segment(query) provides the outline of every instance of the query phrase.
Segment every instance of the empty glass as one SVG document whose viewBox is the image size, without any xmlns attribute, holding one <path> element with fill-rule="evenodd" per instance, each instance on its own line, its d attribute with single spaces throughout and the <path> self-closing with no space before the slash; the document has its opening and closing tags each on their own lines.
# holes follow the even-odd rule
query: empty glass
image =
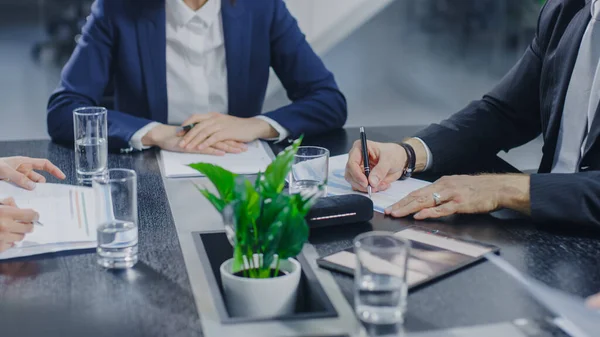
<svg viewBox="0 0 600 337">
<path fill-rule="evenodd" d="M 106 170 L 108 153 L 107 138 L 107 109 L 100 107 L 83 107 L 73 110 L 75 151 L 75 160 L 77 179 L 79 183 L 90 184 L 94 176 L 100 175 Z"/>
<path fill-rule="evenodd" d="M 93 183 L 96 207 L 97 227 L 97 263 L 106 268 L 131 268 L 138 262 L 138 219 L 137 196 L 137 176 L 134 171 L 123 169 L 110 169 L 100 176 L 94 178 Z"/>
<path fill-rule="evenodd" d="M 355 310 L 358 317 L 365 323 L 387 325 L 397 325 L 403 323 L 407 300 L 407 285 L 406 278 L 407 264 L 410 248 L 410 242 L 394 236 L 390 233 L 380 232 L 370 232 L 359 235 L 354 241 L 354 250 L 357 260 L 355 271 Z"/>
<path fill-rule="evenodd" d="M 329 150 L 321 147 L 304 146 L 299 148 L 295 156 L 293 165 L 289 175 L 289 194 L 299 193 L 317 188 L 320 189 L 323 196 L 327 195 L 326 186 L 328 181 L 329 161 Z"/>
</svg>

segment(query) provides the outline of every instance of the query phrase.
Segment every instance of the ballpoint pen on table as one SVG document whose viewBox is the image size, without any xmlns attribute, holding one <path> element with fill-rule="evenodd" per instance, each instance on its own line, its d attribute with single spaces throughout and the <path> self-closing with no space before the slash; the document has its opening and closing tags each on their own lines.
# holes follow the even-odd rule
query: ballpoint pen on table
<svg viewBox="0 0 600 337">
<path fill-rule="evenodd" d="M 360 133 L 362 149 L 362 154 L 363 158 L 364 168 L 365 175 L 368 181 L 369 176 L 370 172 L 369 158 L 369 154 L 367 146 L 367 139 L 364 127 L 360 127 Z M 367 187 L 369 198 L 371 198 L 372 194 L 372 188 L 369 182 Z"/>
</svg>

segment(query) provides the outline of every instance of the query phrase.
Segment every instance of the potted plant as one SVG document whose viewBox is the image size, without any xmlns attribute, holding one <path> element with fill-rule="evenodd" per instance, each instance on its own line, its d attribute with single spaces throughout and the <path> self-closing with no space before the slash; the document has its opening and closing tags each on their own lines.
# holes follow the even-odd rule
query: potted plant
<svg viewBox="0 0 600 337">
<path fill-rule="evenodd" d="M 285 180 L 290 171 L 301 140 L 299 139 L 278 155 L 263 173 L 259 173 L 254 183 L 245 177 L 237 175 L 218 166 L 202 163 L 189 165 L 207 177 L 217 189 L 217 195 L 206 189 L 198 189 L 223 216 L 228 236 L 234 247 L 233 257 L 221 264 L 220 271 L 225 298 L 230 315 L 238 317 L 271 317 L 293 313 L 301 274 L 301 265 L 293 258 L 299 254 L 308 238 L 309 231 L 305 216 L 318 197 L 318 190 L 307 193 L 290 195 L 282 193 L 285 186 Z"/>
</svg>

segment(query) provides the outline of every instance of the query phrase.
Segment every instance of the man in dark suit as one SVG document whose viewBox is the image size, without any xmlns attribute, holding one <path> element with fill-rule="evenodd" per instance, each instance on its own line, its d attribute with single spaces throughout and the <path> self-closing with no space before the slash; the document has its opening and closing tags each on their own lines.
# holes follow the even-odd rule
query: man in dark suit
<svg viewBox="0 0 600 337">
<path fill-rule="evenodd" d="M 549 0 L 541 12 L 535 38 L 519 62 L 491 92 L 443 122 L 430 126 L 402 144 L 369 143 L 370 159 L 373 166 L 368 180 L 363 173 L 359 143 L 351 150 L 346 175 L 347 180 L 358 190 L 365 191 L 369 183 L 375 191 L 387 189 L 392 182 L 411 173 L 426 170 L 439 174 L 453 174 L 481 160 L 524 144 L 542 134 L 544 140 L 543 157 L 538 174 L 448 176 L 425 188 L 416 191 L 386 210 L 387 214 L 397 217 L 413 214 L 416 219 L 436 218 L 457 213 L 483 213 L 502 208 L 509 208 L 531 216 L 535 221 L 556 221 L 583 224 L 600 225 L 600 116 L 597 112 L 600 100 L 600 0 Z"/>
</svg>

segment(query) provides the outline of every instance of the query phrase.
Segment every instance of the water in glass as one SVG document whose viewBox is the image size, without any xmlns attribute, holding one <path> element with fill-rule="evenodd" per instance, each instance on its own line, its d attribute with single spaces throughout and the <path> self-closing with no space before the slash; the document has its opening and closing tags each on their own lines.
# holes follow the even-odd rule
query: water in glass
<svg viewBox="0 0 600 337">
<path fill-rule="evenodd" d="M 84 138 L 76 140 L 75 154 L 77 173 L 81 180 L 90 180 L 94 176 L 100 174 L 106 170 L 107 162 L 107 141 L 103 138 Z"/>
<path fill-rule="evenodd" d="M 363 321 L 367 323 L 378 324 L 395 324 L 402 323 L 406 309 L 407 287 L 406 283 L 400 278 L 395 276 L 378 274 L 363 275 L 360 280 L 357 280 L 355 297 L 356 299 L 355 307 L 357 316 Z"/>
<path fill-rule="evenodd" d="M 97 236 L 98 244 L 97 248 L 98 262 L 101 266 L 108 268 L 129 268 L 136 264 L 138 260 L 138 230 L 136 224 L 131 222 L 115 220 L 113 221 L 99 225 L 97 229 Z"/>
</svg>

